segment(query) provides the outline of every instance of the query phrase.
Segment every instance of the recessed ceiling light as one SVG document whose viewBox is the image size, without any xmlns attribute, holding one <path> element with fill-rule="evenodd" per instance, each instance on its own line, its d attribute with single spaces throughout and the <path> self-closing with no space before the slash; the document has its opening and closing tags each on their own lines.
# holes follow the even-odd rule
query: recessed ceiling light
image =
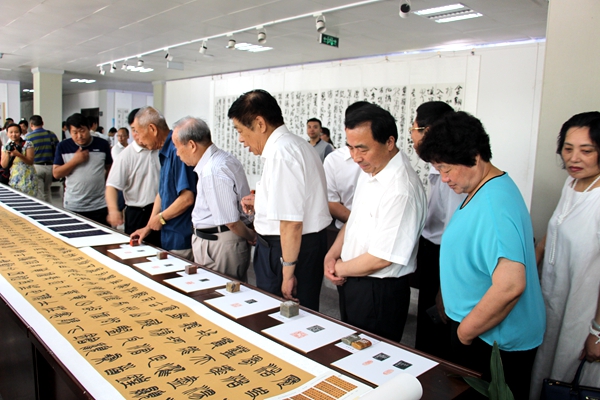
<svg viewBox="0 0 600 400">
<path fill-rule="evenodd" d="M 480 13 L 468 13 L 470 14 L 465 14 L 449 17 L 434 20 L 436 21 L 434 22 L 441 23 L 453 22 L 456 21 L 470 19 L 474 18 L 481 17 L 484 15 Z"/>
<path fill-rule="evenodd" d="M 432 20 L 438 23 L 444 23 L 476 18 L 484 15 L 460 3 L 455 4 L 416 11 L 415 10 L 414 14 L 430 20 Z"/>
<path fill-rule="evenodd" d="M 466 8 L 463 4 L 457 3 L 458 4 L 454 4 L 445 6 L 431 8 L 417 11 L 413 13 L 421 16 L 447 12 L 465 8 Z"/>
<path fill-rule="evenodd" d="M 253 44 L 245 43 L 239 43 L 235 45 L 235 49 L 238 50 L 252 52 L 258 52 L 267 51 L 273 49 L 272 47 L 267 47 Z"/>
</svg>

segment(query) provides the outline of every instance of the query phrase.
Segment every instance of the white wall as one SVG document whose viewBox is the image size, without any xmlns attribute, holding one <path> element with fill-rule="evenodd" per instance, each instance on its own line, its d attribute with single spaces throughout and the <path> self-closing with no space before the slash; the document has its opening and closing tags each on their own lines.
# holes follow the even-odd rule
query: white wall
<svg viewBox="0 0 600 400">
<path fill-rule="evenodd" d="M 165 90 L 164 109 L 164 115 L 169 125 L 170 126 L 179 119 L 188 115 L 203 118 L 211 127 L 213 115 L 212 111 L 213 103 L 212 77 L 207 78 L 198 78 L 167 82 Z"/>
<path fill-rule="evenodd" d="M 100 103 L 100 91 L 90 91 L 75 94 L 65 95 L 63 97 L 63 120 L 65 120 L 71 115 L 75 113 L 80 113 L 81 109 L 92 108 L 101 108 Z"/>
<path fill-rule="evenodd" d="M 4 103 L 4 115 L 0 115 L 0 122 L 3 123 L 5 118 L 9 117 L 18 122 L 21 118 L 20 89 L 20 83 L 17 81 L 8 81 L 0 80 L 0 103 Z"/>
<path fill-rule="evenodd" d="M 527 204 L 531 204 L 531 198 L 539 113 L 544 43 L 532 43 L 500 47 L 478 48 L 473 56 L 470 51 L 383 56 L 355 60 L 339 61 L 190 79 L 166 82 L 165 115 L 169 124 L 188 114 L 204 118 L 213 129 L 215 97 L 237 96 L 248 90 L 261 88 L 273 93 L 295 91 L 340 89 L 376 86 L 413 86 L 465 82 L 464 110 L 472 113 L 481 119 L 491 137 L 494 164 L 511 175 L 520 189 Z M 251 182 L 257 177 L 248 177 Z"/>
<path fill-rule="evenodd" d="M 130 110 L 152 104 L 153 98 L 152 93 L 140 92 L 130 92 L 107 90 L 101 91 L 92 91 L 63 96 L 63 120 L 74 113 L 80 113 L 82 108 L 99 108 L 102 114 L 99 119 L 99 125 L 105 127 L 105 133 L 113 126 L 117 127 L 117 109 L 124 108 Z"/>
</svg>

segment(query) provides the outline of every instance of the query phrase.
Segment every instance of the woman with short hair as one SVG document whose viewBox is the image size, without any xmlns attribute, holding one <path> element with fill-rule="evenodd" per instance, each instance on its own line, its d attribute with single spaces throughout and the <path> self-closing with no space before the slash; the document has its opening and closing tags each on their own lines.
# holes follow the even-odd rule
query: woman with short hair
<svg viewBox="0 0 600 400">
<path fill-rule="evenodd" d="M 419 146 L 419 156 L 434 166 L 440 172 L 442 180 L 456 193 L 466 193 L 467 197 L 453 215 L 442 236 L 440 254 L 440 279 L 442 299 L 451 324 L 451 360 L 472 369 L 483 372 L 484 379 L 490 380 L 490 357 L 493 343 L 497 342 L 501 353 L 506 381 L 516 398 L 526 398 L 529 392 L 530 374 L 537 347 L 541 344 L 545 328 L 544 307 L 536 266 L 532 224 L 527 208 L 519 190 L 510 177 L 492 164 L 489 138 L 479 120 L 463 111 L 448 115 L 430 127 Z"/>
</svg>

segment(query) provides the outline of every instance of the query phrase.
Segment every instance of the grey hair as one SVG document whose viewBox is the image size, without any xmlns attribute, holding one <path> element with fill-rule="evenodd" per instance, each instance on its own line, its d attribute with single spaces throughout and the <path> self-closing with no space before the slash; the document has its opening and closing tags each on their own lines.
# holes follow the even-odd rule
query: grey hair
<svg viewBox="0 0 600 400">
<path fill-rule="evenodd" d="M 150 106 L 146 106 L 141 108 L 140 108 L 135 117 L 137 119 L 140 126 L 146 127 L 151 124 L 154 124 L 158 130 L 167 131 L 169 130 L 169 128 L 164 117 L 154 108 Z"/>
<path fill-rule="evenodd" d="M 210 129 L 204 120 L 191 116 L 187 116 L 180 119 L 174 124 L 173 129 L 178 129 L 178 141 L 185 144 L 191 140 L 197 143 L 206 144 L 212 142 Z"/>
</svg>

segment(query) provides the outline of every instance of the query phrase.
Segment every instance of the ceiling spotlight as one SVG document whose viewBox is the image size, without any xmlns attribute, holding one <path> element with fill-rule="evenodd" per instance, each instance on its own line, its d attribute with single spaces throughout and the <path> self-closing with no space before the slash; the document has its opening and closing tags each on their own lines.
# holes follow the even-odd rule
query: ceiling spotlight
<svg viewBox="0 0 600 400">
<path fill-rule="evenodd" d="M 105 75 L 106 71 L 103 69 L 103 65 L 101 65 L 99 69 L 99 73 L 102 75 Z"/>
<path fill-rule="evenodd" d="M 127 66 L 128 66 L 126 61 L 124 61 L 121 68 L 123 71 L 127 71 Z"/>
<path fill-rule="evenodd" d="M 117 69 L 116 64 L 113 63 L 110 69 L 110 73 L 114 73 L 116 70 Z"/>
<path fill-rule="evenodd" d="M 225 47 L 228 49 L 235 49 L 236 41 L 235 39 L 231 38 L 230 40 L 229 38 L 228 45 Z"/>
<path fill-rule="evenodd" d="M 263 44 L 267 42 L 267 40 L 266 29 L 263 27 L 259 27 L 258 38 L 258 42 L 259 44 Z"/>
<path fill-rule="evenodd" d="M 318 33 L 324 33 L 326 30 L 325 17 L 322 15 L 318 15 L 316 21 L 316 29 Z"/>
<path fill-rule="evenodd" d="M 409 15 L 411 8 L 410 0 L 401 0 L 399 11 L 399 16 L 402 18 L 407 18 Z"/>
<path fill-rule="evenodd" d="M 208 48 L 207 45 L 207 40 L 203 40 L 200 48 L 199 51 L 200 54 L 205 54 Z"/>
<path fill-rule="evenodd" d="M 141 59 L 138 59 L 137 64 L 138 67 L 143 67 L 144 63 L 145 62 Z"/>
</svg>

